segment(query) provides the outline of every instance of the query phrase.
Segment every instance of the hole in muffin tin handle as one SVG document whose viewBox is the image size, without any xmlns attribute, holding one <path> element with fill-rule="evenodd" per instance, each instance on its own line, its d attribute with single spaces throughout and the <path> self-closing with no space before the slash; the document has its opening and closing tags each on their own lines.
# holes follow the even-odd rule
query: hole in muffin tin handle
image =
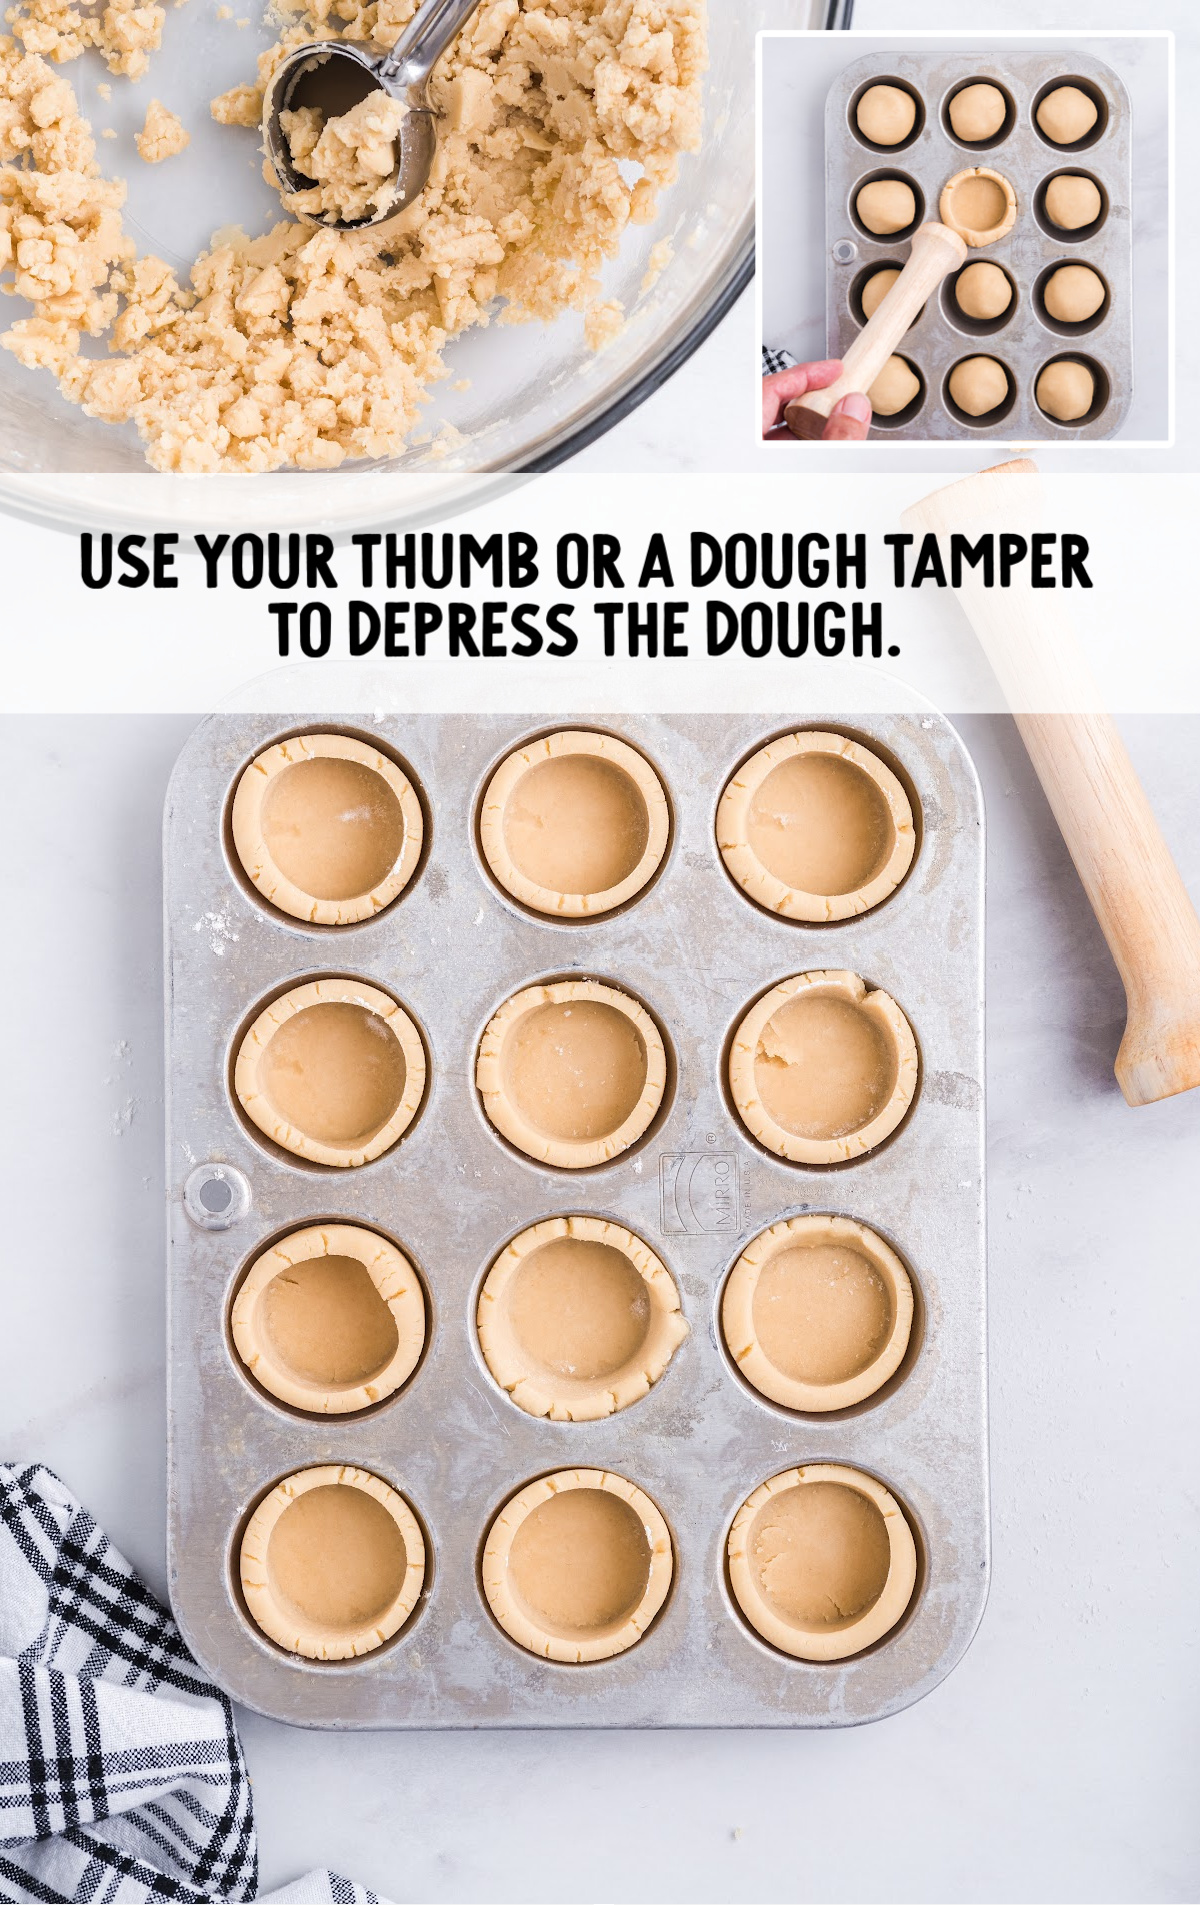
<svg viewBox="0 0 1200 1905">
<path fill-rule="evenodd" d="M 183 1205 L 188 1216 L 199 1228 L 216 1231 L 229 1229 L 242 1219 L 250 1209 L 251 1193 L 249 1182 L 237 1168 L 222 1163 L 210 1162 L 198 1166 L 191 1171 L 183 1187 Z"/>
</svg>

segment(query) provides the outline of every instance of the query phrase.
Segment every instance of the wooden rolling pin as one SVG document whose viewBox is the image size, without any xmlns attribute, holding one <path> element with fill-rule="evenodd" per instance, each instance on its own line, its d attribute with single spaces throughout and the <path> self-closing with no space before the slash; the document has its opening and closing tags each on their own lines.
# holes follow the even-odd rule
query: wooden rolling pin
<svg viewBox="0 0 1200 1905">
<path fill-rule="evenodd" d="M 1200 1085 L 1200 923 L 1115 724 L 1103 711 L 1069 614 L 1054 593 L 1023 588 L 985 589 L 970 572 L 956 592 L 998 679 L 1125 987 L 1128 1019 L 1115 1062 L 1116 1078 L 1129 1105 L 1144 1105 Z M 1042 488 L 1035 463 L 1021 458 L 942 489 L 904 513 L 903 525 L 915 533 L 1029 532 L 1043 525 Z"/>
<path fill-rule="evenodd" d="M 819 438 L 835 405 L 849 393 L 867 393 L 925 303 L 949 272 L 963 265 L 969 247 L 956 231 L 940 223 L 926 223 L 913 234 L 909 259 L 874 313 L 845 353 L 842 373 L 832 385 L 790 401 L 784 411 L 784 421 L 798 438 Z"/>
</svg>

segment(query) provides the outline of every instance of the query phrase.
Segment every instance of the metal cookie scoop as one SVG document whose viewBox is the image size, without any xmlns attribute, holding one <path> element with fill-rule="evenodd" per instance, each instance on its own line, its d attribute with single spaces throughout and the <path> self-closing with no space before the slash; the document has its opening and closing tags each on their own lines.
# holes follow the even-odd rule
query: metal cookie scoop
<svg viewBox="0 0 1200 1905">
<path fill-rule="evenodd" d="M 379 205 L 361 218 L 346 220 L 329 213 L 298 212 L 303 221 L 335 230 L 383 229 L 394 222 L 426 185 L 436 150 L 435 114 L 427 96 L 427 82 L 435 63 L 478 8 L 479 0 L 426 0 L 392 50 L 369 41 L 329 40 L 298 47 L 277 67 L 264 95 L 263 130 L 265 150 L 285 195 L 303 192 L 315 183 L 296 170 L 280 120 L 282 112 L 318 106 L 327 120 L 345 113 L 371 92 L 380 89 L 406 106 L 405 116 L 395 141 L 396 165 L 393 187 L 382 186 Z"/>
</svg>

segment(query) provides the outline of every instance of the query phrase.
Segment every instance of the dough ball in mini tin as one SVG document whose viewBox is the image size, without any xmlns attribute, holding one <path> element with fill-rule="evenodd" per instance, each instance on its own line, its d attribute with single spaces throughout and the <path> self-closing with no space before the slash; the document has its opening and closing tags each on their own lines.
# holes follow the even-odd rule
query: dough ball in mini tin
<svg viewBox="0 0 1200 1905">
<path fill-rule="evenodd" d="M 959 308 L 965 316 L 978 321 L 993 321 L 1009 310 L 1013 300 L 1013 287 L 1007 275 L 1000 267 L 989 261 L 980 260 L 967 265 L 954 280 L 954 297 Z"/>
<path fill-rule="evenodd" d="M 976 82 L 955 92 L 948 108 L 948 116 L 955 135 L 964 143 L 975 144 L 995 137 L 1003 128 L 1008 108 L 1004 93 L 996 86 L 986 82 Z"/>
<path fill-rule="evenodd" d="M 1055 89 L 1046 95 L 1039 104 L 1036 113 L 1037 124 L 1047 139 L 1057 145 L 1072 145 L 1087 137 L 1098 121 L 1098 109 L 1092 97 L 1081 88 L 1068 84 Z"/>
<path fill-rule="evenodd" d="M 1060 174 L 1050 180 L 1046 189 L 1044 201 L 1046 216 L 1055 227 L 1069 232 L 1091 226 L 1102 215 L 1103 199 L 1099 188 L 1091 178 L 1078 174 Z"/>
<path fill-rule="evenodd" d="M 909 137 L 916 122 L 917 107 L 914 98 L 906 89 L 885 84 L 877 84 L 867 89 L 860 98 L 856 113 L 857 125 L 864 138 L 879 146 L 896 146 Z"/>
<path fill-rule="evenodd" d="M 1044 412 L 1061 422 L 1075 422 L 1085 417 L 1095 403 L 1095 378 L 1087 365 L 1072 359 L 1060 359 L 1050 363 L 1038 375 L 1035 392 L 1037 402 Z"/>
<path fill-rule="evenodd" d="M 855 198 L 855 208 L 858 218 L 866 229 L 876 235 L 891 235 L 907 229 L 915 221 L 917 209 L 916 198 L 912 188 L 901 179 L 873 179 L 861 187 Z"/>
<path fill-rule="evenodd" d="M 1107 294 L 1104 281 L 1097 272 L 1085 265 L 1073 264 L 1059 267 L 1046 282 L 1043 291 L 1043 301 L 1048 315 L 1061 323 L 1082 323 L 1093 317 L 1103 307 Z"/>
<path fill-rule="evenodd" d="M 948 380 L 949 394 L 958 408 L 971 417 L 987 416 L 1004 403 L 1009 393 L 1009 380 L 1003 365 L 997 359 L 984 355 L 979 355 L 961 361 L 953 367 Z"/>
<path fill-rule="evenodd" d="M 907 408 L 920 394 L 921 386 L 920 379 L 907 360 L 898 355 L 893 355 L 886 362 L 867 393 L 874 412 L 882 417 L 895 415 Z"/>
</svg>

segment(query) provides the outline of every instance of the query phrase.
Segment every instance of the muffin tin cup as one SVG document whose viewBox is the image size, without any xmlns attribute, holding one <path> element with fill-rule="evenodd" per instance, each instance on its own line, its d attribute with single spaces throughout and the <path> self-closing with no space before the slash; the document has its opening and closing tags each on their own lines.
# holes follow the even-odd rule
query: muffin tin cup
<svg viewBox="0 0 1200 1905">
<path fill-rule="evenodd" d="M 1131 108 L 1124 84 L 1107 63 L 1075 53 L 1015 54 L 1002 62 L 966 54 L 872 54 L 847 65 L 826 100 L 827 355 L 841 358 L 861 329 L 861 285 L 870 269 L 907 262 L 910 233 L 872 237 L 853 215 L 854 198 L 862 182 L 885 175 L 907 180 L 935 217 L 942 188 L 956 174 L 975 165 L 995 170 L 1011 182 L 1018 199 L 1018 221 L 1005 238 L 969 254 L 967 263 L 990 260 L 1006 271 L 1018 289 L 1012 316 L 984 326 L 955 311 L 947 286 L 930 298 L 898 348 L 922 379 L 922 399 L 894 417 L 876 419 L 871 433 L 883 441 L 1092 441 L 1116 435 L 1125 420 L 1133 395 Z M 901 84 L 921 97 L 925 114 L 920 133 L 890 155 L 855 133 L 854 103 L 874 77 Z M 1041 311 L 1034 289 L 1050 267 L 1067 263 L 1091 264 L 1109 287 L 1105 309 L 1097 319 L 1065 332 Z M 1055 80 L 1085 85 L 1102 106 L 1100 131 L 1081 149 L 1052 146 L 1034 123 L 1035 105 Z M 1078 422 L 1060 423 L 1041 410 L 1034 395 L 1038 373 L 1051 359 L 1066 354 L 1086 358 L 1106 399 Z M 1015 109 L 1011 131 L 984 146 L 963 144 L 950 132 L 947 109 L 952 94 L 971 80 L 991 81 L 1009 96 Z M 945 400 L 948 373 L 958 361 L 971 354 L 993 354 L 1007 370 L 1012 401 L 989 416 L 971 419 Z M 1044 212 L 1044 187 L 1051 177 L 1063 172 L 1084 173 L 1099 186 L 1104 207 L 1098 223 L 1075 233 L 1051 226 Z"/>
<path fill-rule="evenodd" d="M 190 1648 L 224 1688 L 249 1707 L 296 1724 L 353 1728 L 845 1726 L 899 1711 L 938 1684 L 965 1651 L 982 1612 L 988 1581 L 982 1003 L 983 814 L 972 764 L 951 726 L 932 715 L 823 719 L 898 762 L 919 808 L 921 848 L 905 886 L 871 914 L 834 926 L 803 926 L 763 914 L 729 881 L 715 843 L 715 807 L 728 775 L 781 727 L 762 716 L 622 716 L 603 724 L 644 752 L 661 773 L 677 820 L 671 855 L 655 885 L 623 914 L 585 927 L 538 922 L 496 890 L 479 865 L 468 819 L 494 760 L 546 723 L 504 716 L 385 716 L 377 734 L 410 764 L 435 825 L 424 872 L 386 915 L 348 931 L 337 964 L 403 997 L 427 1036 L 430 1074 L 424 1114 L 380 1164 L 321 1177 L 254 1144 L 230 1105 L 224 1053 L 251 1002 L 330 963 L 329 931 L 284 925 L 235 881 L 221 848 L 220 812 L 241 766 L 285 725 L 261 716 L 213 716 L 192 735 L 171 783 L 165 826 L 169 1227 L 169 1574 L 172 1605 Z M 609 1418 L 574 1424 L 526 1416 L 488 1376 L 472 1321 L 480 1277 L 514 1232 L 550 1216 L 580 1212 L 612 1219 L 641 1236 L 675 1277 L 690 1333 L 647 1396 Z M 875 1229 L 912 1269 L 925 1319 L 918 1353 L 877 1401 L 829 1419 L 787 1417 L 733 1376 L 719 1341 L 719 1290 L 748 1241 L 768 1224 L 807 1211 L 841 1212 Z M 366 1415 L 303 1420 L 250 1387 L 231 1354 L 224 1321 L 231 1288 L 251 1255 L 287 1228 L 330 1216 L 380 1227 L 420 1266 L 430 1297 L 429 1346 L 405 1389 Z M 678 1060 L 678 1090 L 650 1143 L 602 1168 L 563 1174 L 518 1157 L 489 1129 L 473 1081 L 478 1039 L 496 1007 L 524 985 L 568 970 L 624 984 L 660 1018 Z M 911 1118 L 877 1153 L 831 1171 L 766 1156 L 730 1112 L 722 1065 L 731 1032 L 757 994 L 791 974 L 843 964 L 898 999 L 921 1046 L 922 1088 Z M 879 1480 L 900 1502 L 917 1543 L 918 1590 L 898 1627 L 856 1658 L 823 1664 L 788 1659 L 750 1630 L 729 1588 L 725 1551 L 735 1515 L 757 1486 L 790 1467 L 845 1463 Z M 536 1659 L 496 1626 L 481 1589 L 486 1533 L 500 1507 L 531 1480 L 567 1468 L 610 1470 L 645 1491 L 667 1520 L 676 1562 L 669 1597 L 644 1639 L 614 1659 L 576 1665 Z M 357 1466 L 382 1478 L 411 1504 L 427 1543 L 423 1598 L 398 1636 L 359 1661 L 306 1662 L 278 1648 L 249 1620 L 237 1581 L 237 1545 L 250 1511 L 279 1477 L 328 1462 Z M 249 1184 L 217 1231 L 197 1220 L 183 1187 L 213 1163 Z"/>
</svg>

